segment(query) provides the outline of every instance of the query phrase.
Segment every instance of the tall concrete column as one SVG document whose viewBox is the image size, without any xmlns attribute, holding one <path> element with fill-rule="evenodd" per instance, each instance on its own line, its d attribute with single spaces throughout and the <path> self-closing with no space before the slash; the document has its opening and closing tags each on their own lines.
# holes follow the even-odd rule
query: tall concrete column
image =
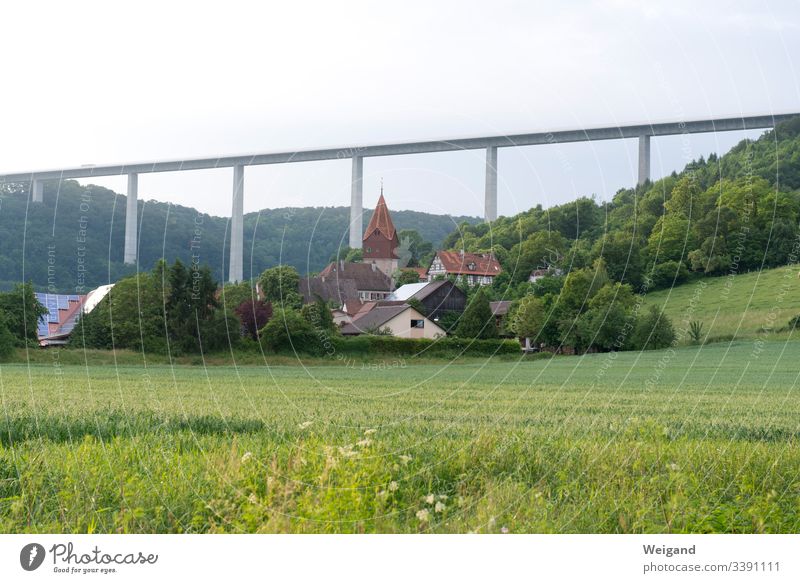
<svg viewBox="0 0 800 583">
<path fill-rule="evenodd" d="M 486 150 L 485 192 L 485 208 L 484 217 L 486 222 L 491 222 L 497 219 L 497 147 L 493 146 L 489 146 Z"/>
<path fill-rule="evenodd" d="M 637 184 L 641 185 L 650 179 L 650 135 L 641 135 L 639 138 L 639 148 L 638 171 L 638 179 Z"/>
<path fill-rule="evenodd" d="M 233 169 L 233 186 L 230 243 L 229 282 L 241 282 L 243 279 L 243 196 L 244 166 L 240 165 L 236 165 Z"/>
<path fill-rule="evenodd" d="M 362 224 L 363 204 L 363 157 L 357 155 L 352 157 L 351 192 L 350 220 L 349 235 L 349 248 L 361 248 L 362 244 L 363 222 Z"/>
<path fill-rule="evenodd" d="M 138 249 L 138 174 L 132 173 L 128 175 L 125 229 L 124 264 L 133 264 L 137 263 Z"/>
<path fill-rule="evenodd" d="M 32 202 L 43 202 L 43 181 L 36 179 L 34 179 L 31 184 L 31 198 Z"/>
</svg>

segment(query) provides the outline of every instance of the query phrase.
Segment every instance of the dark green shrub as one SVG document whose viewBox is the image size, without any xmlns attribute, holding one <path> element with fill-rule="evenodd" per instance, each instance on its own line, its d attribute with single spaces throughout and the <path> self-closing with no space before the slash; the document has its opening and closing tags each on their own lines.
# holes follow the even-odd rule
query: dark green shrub
<svg viewBox="0 0 800 583">
<path fill-rule="evenodd" d="M 0 313 L 0 361 L 4 361 L 8 360 L 14 355 L 16 340 L 14 336 L 7 327 L 4 317 Z"/>
<path fill-rule="evenodd" d="M 642 350 L 647 350 L 665 348 L 673 344 L 675 340 L 675 333 L 671 322 L 666 315 L 661 313 L 657 307 L 651 306 L 649 311 L 645 315 L 641 316 L 637 322 L 631 342 L 633 349 Z"/>
<path fill-rule="evenodd" d="M 497 338 L 498 334 L 495 319 L 491 309 L 489 299 L 483 288 L 480 288 L 471 300 L 462 316 L 456 329 L 456 335 L 460 337 L 469 338 L 478 338 L 482 339 Z"/>
<path fill-rule="evenodd" d="M 675 261 L 666 261 L 653 267 L 650 274 L 652 282 L 652 288 L 657 289 L 670 287 L 681 284 L 687 281 L 689 277 L 689 272 L 686 266 L 683 262 Z"/>
<path fill-rule="evenodd" d="M 311 324 L 296 310 L 279 308 L 274 310 L 273 316 L 265 327 L 260 331 L 259 335 L 263 346 L 274 352 L 284 352 L 314 354 L 320 354 L 321 344 Z"/>
</svg>

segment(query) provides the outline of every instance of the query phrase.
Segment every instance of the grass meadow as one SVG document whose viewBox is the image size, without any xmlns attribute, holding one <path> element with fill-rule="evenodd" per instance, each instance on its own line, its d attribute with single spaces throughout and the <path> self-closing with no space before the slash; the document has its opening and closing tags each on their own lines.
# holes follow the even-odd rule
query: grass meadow
<svg viewBox="0 0 800 583">
<path fill-rule="evenodd" d="M 599 354 L 543 360 L 477 360 L 415 364 L 402 361 L 303 366 L 296 364 L 225 366 L 144 365 L 129 357 L 126 364 L 74 365 L 67 352 L 37 352 L 36 363 L 0 366 L 0 532 L 130 533 L 225 532 L 513 532 L 796 532 L 800 527 L 800 404 L 796 395 L 800 342 L 740 341 L 663 351 Z"/>
<path fill-rule="evenodd" d="M 789 336 L 787 329 L 789 320 L 800 313 L 800 265 L 790 265 L 782 268 L 703 279 L 669 289 L 650 293 L 645 300 L 645 306 L 650 305 L 664 306 L 664 310 L 678 328 L 685 327 L 684 321 L 693 320 L 702 322 L 705 339 L 710 342 L 764 336 L 785 340 Z"/>
</svg>

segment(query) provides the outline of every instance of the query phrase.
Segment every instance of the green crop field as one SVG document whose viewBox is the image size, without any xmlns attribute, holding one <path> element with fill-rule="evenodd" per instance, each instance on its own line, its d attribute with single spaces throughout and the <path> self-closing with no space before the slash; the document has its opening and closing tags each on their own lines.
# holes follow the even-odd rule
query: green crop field
<svg viewBox="0 0 800 583">
<path fill-rule="evenodd" d="M 788 337 L 786 330 L 789 320 L 800 313 L 800 264 L 756 272 L 703 279 L 666 290 L 649 293 L 644 305 L 666 305 L 665 313 L 671 318 L 677 329 L 686 327 L 686 321 L 696 320 L 703 323 L 703 333 L 710 341 L 776 335 L 780 338 Z"/>
<path fill-rule="evenodd" d="M 737 342 L 654 352 L 601 354 L 545 360 L 430 363 L 384 362 L 369 366 L 175 366 L 77 366 L 58 363 L 0 366 L 0 532 L 796 532 L 800 527 L 800 401 L 796 392 L 800 342 Z"/>
</svg>

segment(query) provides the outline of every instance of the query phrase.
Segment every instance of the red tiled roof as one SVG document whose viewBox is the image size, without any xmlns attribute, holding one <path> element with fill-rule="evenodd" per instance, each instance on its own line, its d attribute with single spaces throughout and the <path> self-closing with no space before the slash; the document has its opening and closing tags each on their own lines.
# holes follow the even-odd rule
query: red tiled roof
<svg viewBox="0 0 800 583">
<path fill-rule="evenodd" d="M 427 269 L 423 267 L 405 267 L 400 269 L 402 270 L 400 271 L 411 271 L 417 273 L 418 275 L 421 279 L 427 277 Z"/>
<path fill-rule="evenodd" d="M 451 274 L 462 275 L 478 275 L 495 276 L 501 273 L 502 269 L 499 263 L 492 254 L 462 253 L 458 251 L 438 251 L 436 255 L 442 263 L 446 271 Z"/>
<path fill-rule="evenodd" d="M 376 230 L 380 232 L 383 236 L 390 240 L 394 238 L 396 231 L 390 216 L 389 211 L 384 198 L 383 193 L 381 193 L 375 210 L 365 231 L 362 239 L 365 240 Z"/>
</svg>

